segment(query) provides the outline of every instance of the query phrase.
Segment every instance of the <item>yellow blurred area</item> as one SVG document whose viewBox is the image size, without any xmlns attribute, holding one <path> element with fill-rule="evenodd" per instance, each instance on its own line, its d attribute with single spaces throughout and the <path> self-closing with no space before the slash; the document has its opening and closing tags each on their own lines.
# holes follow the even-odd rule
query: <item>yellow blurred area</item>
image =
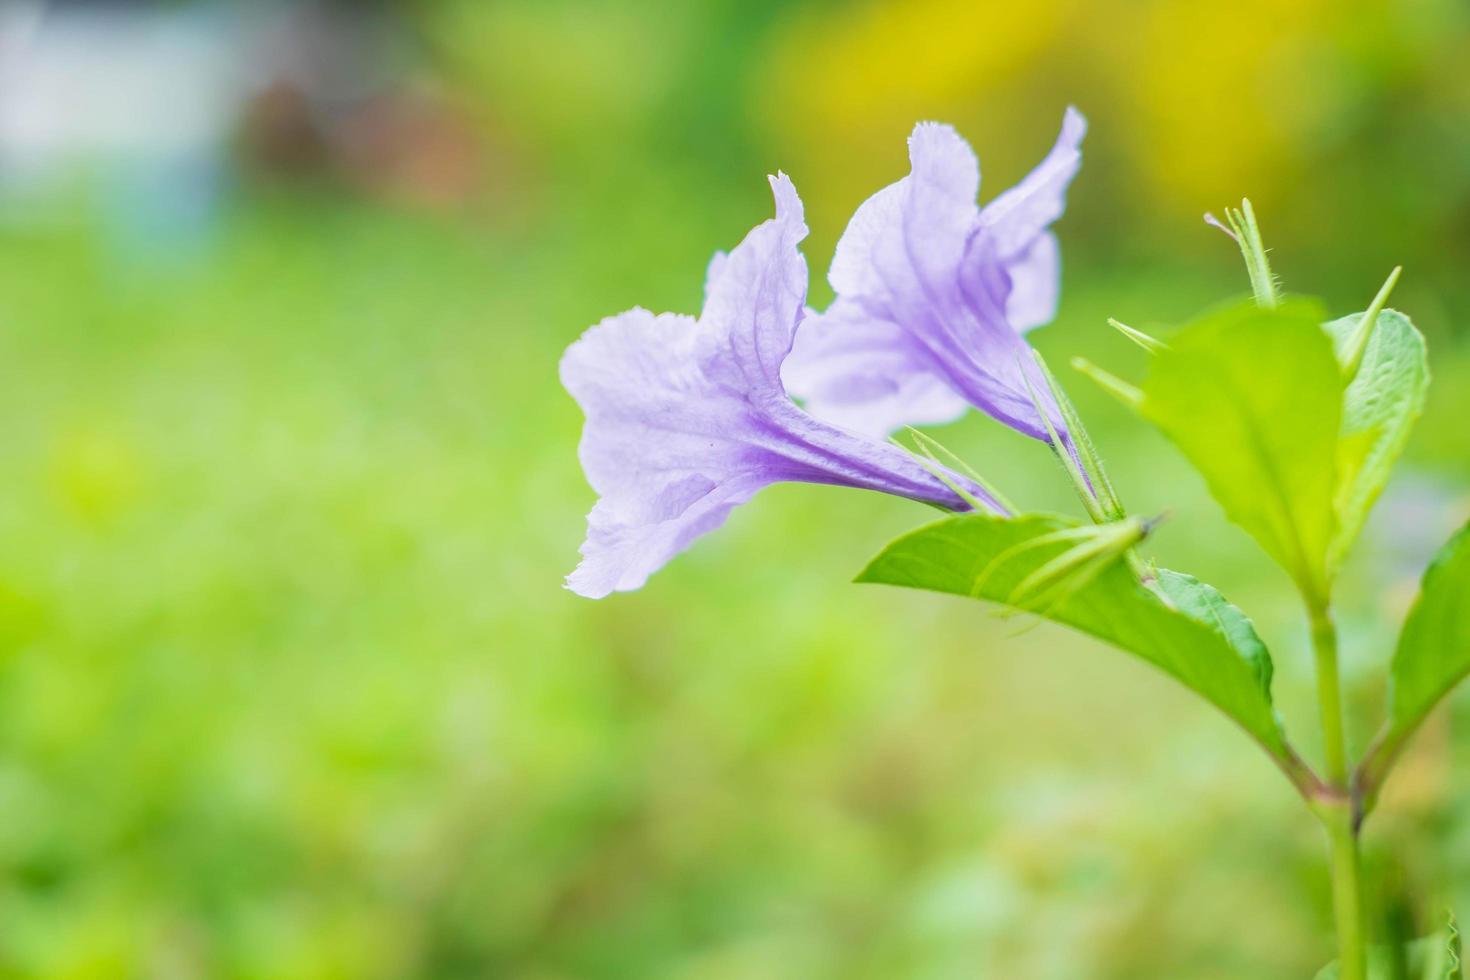
<svg viewBox="0 0 1470 980">
<path fill-rule="evenodd" d="M 938 119 L 972 132 L 981 106 L 994 106 L 994 96 L 1033 72 L 1061 40 L 1079 5 L 1071 0 L 1040 0 L 1026 4 L 956 0 L 917 0 L 905 3 L 860 3 L 836 18 L 830 8 L 814 7 L 784 23 L 771 41 L 769 70 L 757 75 L 753 114 L 795 158 L 792 170 L 820 173 L 828 177 L 818 201 L 817 221 L 839 221 L 838 212 L 874 189 L 875 182 L 899 172 L 903 139 L 918 119 Z M 1004 109 L 980 132 L 992 133 L 1017 115 Z"/>
<path fill-rule="evenodd" d="M 918 0 L 811 8 L 785 19 L 771 41 L 769 70 L 758 72 L 755 116 L 810 169 L 836 178 L 846 199 L 896 170 L 894 143 L 920 118 L 955 122 L 986 155 L 995 153 L 1013 173 L 1021 163 L 1007 147 L 1018 131 L 1033 141 L 1038 110 L 1049 125 L 1063 103 L 1074 102 L 1092 119 L 1097 140 L 1133 172 L 1130 183 L 1161 221 L 1182 221 L 1243 192 L 1274 209 L 1358 119 L 1377 88 L 1438 73 L 1464 55 L 1453 31 L 1463 29 L 1463 12 L 1440 0 L 1408 4 L 1385 0 L 1236 0 L 1232 2 L 1157 0 L 1113 3 L 1049 0 L 1025 3 Z"/>
</svg>

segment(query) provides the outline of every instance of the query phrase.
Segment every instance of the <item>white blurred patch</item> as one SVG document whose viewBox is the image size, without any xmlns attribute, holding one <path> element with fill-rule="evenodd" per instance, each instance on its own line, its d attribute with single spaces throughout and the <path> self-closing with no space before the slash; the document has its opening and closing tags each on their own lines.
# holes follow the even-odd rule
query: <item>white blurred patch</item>
<svg viewBox="0 0 1470 980">
<path fill-rule="evenodd" d="M 143 165 L 212 156 L 222 152 L 243 96 L 236 47 L 219 15 L 187 9 L 56 8 L 44 13 L 34 2 L 6 15 L 0 45 L 5 54 L 0 71 L 0 180 L 8 184 L 51 179 L 80 164 Z"/>
</svg>

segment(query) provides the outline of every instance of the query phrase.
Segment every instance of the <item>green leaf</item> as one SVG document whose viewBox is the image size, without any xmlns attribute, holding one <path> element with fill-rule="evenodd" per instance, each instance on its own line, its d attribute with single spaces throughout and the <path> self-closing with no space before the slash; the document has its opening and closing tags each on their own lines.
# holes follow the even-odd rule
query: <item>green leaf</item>
<svg viewBox="0 0 1470 980">
<path fill-rule="evenodd" d="M 1268 696 L 1273 673 L 1273 665 L 1268 651 L 1248 617 L 1237 607 L 1230 603 L 1214 588 L 1189 575 L 1165 569 L 1158 569 L 1158 583 L 1167 598 L 1181 612 L 1195 620 L 1211 625 L 1253 668 Z"/>
<path fill-rule="evenodd" d="M 1434 956 L 1432 961 L 1427 964 L 1426 976 L 1432 980 L 1464 980 L 1462 957 L 1461 939 L 1455 914 L 1451 911 L 1446 929 L 1434 945 Z"/>
<path fill-rule="evenodd" d="M 1423 410 L 1430 378 L 1424 339 L 1408 318 L 1395 310 L 1383 310 L 1378 317 L 1356 373 L 1345 391 L 1338 454 L 1337 531 L 1330 558 L 1331 566 L 1338 564 L 1360 532 L 1370 510 L 1389 479 L 1390 471 L 1403 449 L 1413 425 Z M 1359 312 L 1324 324 L 1342 361 L 1348 355 L 1353 333 L 1365 314 Z"/>
<path fill-rule="evenodd" d="M 1204 477 L 1210 491 L 1232 520 L 1246 530 L 1290 573 L 1305 596 L 1315 603 L 1326 603 L 1329 579 L 1328 555 L 1334 538 L 1337 452 L 1344 384 L 1331 341 L 1321 327 L 1323 317 L 1318 303 L 1294 298 L 1271 310 L 1245 302 L 1205 316 L 1169 339 L 1169 348 L 1154 355 L 1139 410 L 1168 436 Z"/>
<path fill-rule="evenodd" d="M 1439 552 L 1426 571 L 1418 598 L 1407 616 L 1390 668 L 1389 717 L 1384 731 L 1375 742 L 1363 764 L 1364 779 L 1371 791 L 1376 791 L 1396 755 L 1438 701 L 1470 672 L 1470 524 L 1455 534 Z"/>
<path fill-rule="evenodd" d="M 1166 571 L 1159 572 L 1160 595 L 1139 583 L 1123 560 L 1117 560 L 1051 604 L 1030 611 L 1100 639 L 1149 661 L 1203 696 L 1237 722 L 1290 772 L 1293 759 L 1270 700 L 1271 664 L 1268 653 L 1245 616 L 1210 587 L 1190 577 Z M 1078 525 L 1064 518 L 1042 515 L 1002 518 L 984 514 L 963 514 L 923 527 L 895 540 L 859 575 L 858 581 L 890 584 L 983 599 L 1015 608 L 1016 586 L 1068 549 L 1068 542 L 1057 535 Z"/>
<path fill-rule="evenodd" d="M 1455 918 L 1451 912 L 1447 927 L 1443 931 L 1410 942 L 1396 951 L 1386 946 L 1379 945 L 1368 948 L 1367 980 L 1464 980 L 1461 958 L 1460 936 Z M 1335 961 L 1317 973 L 1315 980 L 1338 980 L 1340 973 L 1338 965 Z"/>
</svg>

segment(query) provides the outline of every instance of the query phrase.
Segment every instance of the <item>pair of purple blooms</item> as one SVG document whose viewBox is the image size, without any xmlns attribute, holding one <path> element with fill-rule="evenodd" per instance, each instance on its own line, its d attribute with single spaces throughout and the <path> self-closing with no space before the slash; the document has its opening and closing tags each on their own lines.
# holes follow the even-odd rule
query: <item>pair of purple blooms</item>
<svg viewBox="0 0 1470 980">
<path fill-rule="evenodd" d="M 837 298 L 822 314 L 805 308 L 809 272 L 798 246 L 807 234 L 801 200 L 784 173 L 771 178 L 777 216 L 756 227 L 729 254 L 717 253 L 708 269 L 703 310 L 698 318 L 637 308 L 601 321 L 570 346 L 561 362 L 561 380 L 586 414 L 579 459 L 599 499 L 590 514 L 581 563 L 566 581 L 571 591 L 592 598 L 634 588 L 764 487 L 784 480 L 880 490 L 958 512 L 978 505 L 1006 513 L 994 496 L 965 476 L 925 463 L 884 437 L 903 426 L 951 422 L 972 405 L 1020 432 L 1044 441 L 1071 439 L 1022 333 L 1054 318 L 1059 288 L 1059 248 L 1048 227 L 1064 212 L 1066 189 L 1078 169 L 1085 119 L 1068 108 L 1056 145 L 1035 171 L 982 208 L 978 206 L 979 164 L 969 145 L 949 126 L 921 122 L 909 138 L 911 173 L 861 204 L 839 242 L 828 276 Z"/>
</svg>

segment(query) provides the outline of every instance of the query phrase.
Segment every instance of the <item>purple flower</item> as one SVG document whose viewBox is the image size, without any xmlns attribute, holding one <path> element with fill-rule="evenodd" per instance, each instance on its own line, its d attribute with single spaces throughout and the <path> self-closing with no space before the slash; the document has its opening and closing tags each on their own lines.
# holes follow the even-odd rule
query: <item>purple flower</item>
<svg viewBox="0 0 1470 980">
<path fill-rule="evenodd" d="M 979 163 L 970 148 L 951 127 L 921 122 L 909 138 L 911 174 L 868 199 L 855 213 L 839 243 L 828 277 L 838 297 L 827 311 L 806 321 L 784 369 L 785 382 L 815 416 L 879 436 L 907 424 L 951 422 L 971 403 L 1005 424 L 1040 440 L 1048 438 L 1027 386 L 1034 390 L 1064 440 L 1069 437 L 1021 332 L 1052 320 L 1057 305 L 1059 250 L 1048 228 L 1064 211 L 1066 189 L 1080 164 L 1080 143 L 1087 125 L 1080 113 L 1068 108 L 1055 149 L 1022 182 L 979 209 Z"/>
<path fill-rule="evenodd" d="M 788 177 L 772 177 L 777 217 L 756 227 L 728 256 L 717 255 L 710 267 L 704 308 L 699 318 L 634 309 L 600 322 L 569 347 L 561 362 L 561 380 L 586 413 L 579 456 L 590 483 L 601 496 L 590 514 L 582 561 L 566 582 L 571 590 L 590 598 L 635 588 L 700 535 L 719 527 L 731 510 L 768 485 L 783 481 L 844 485 L 888 492 L 954 510 L 969 509 L 964 499 L 906 451 L 815 419 L 789 400 L 780 373 L 803 313 L 809 273 L 797 246 L 806 234 L 802 205 Z M 951 474 L 974 497 L 1001 511 L 981 489 Z"/>
</svg>

